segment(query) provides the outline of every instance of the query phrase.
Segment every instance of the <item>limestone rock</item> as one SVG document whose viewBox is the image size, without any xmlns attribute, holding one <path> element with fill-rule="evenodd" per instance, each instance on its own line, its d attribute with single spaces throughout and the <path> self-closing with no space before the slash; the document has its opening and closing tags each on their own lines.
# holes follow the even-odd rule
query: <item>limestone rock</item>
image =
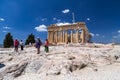
<svg viewBox="0 0 120 80">
<path fill-rule="evenodd" d="M 41 59 L 42 60 L 38 60 L 32 61 L 26 66 L 25 73 L 37 73 L 38 71 L 42 66 L 45 62 L 45 61 Z"/>
<path fill-rule="evenodd" d="M 8 66 L 7 66 L 0 70 L 0 78 L 4 79 L 2 80 L 7 80 L 8 77 L 17 77 L 21 75 L 25 68 L 27 64 L 27 62 L 21 62 L 16 64 L 15 64 Z"/>
<path fill-rule="evenodd" d="M 0 68 L 0 80 L 93 80 L 91 79 L 100 80 L 120 80 L 119 73 L 120 75 L 120 62 L 119 64 L 120 58 L 120 47 L 110 47 L 105 45 L 87 44 L 89 45 L 83 44 L 84 45 L 76 44 L 78 45 L 74 44 L 71 43 L 66 46 L 61 45 L 57 46 L 50 46 L 50 51 L 49 53 L 45 53 L 44 51 L 44 47 L 41 47 L 41 52 L 40 54 L 36 54 L 36 48 L 33 47 L 25 48 L 24 51 L 19 51 L 19 53 L 9 52 L 11 53 L 5 51 L 5 55 L 3 50 L 1 54 L 0 55 L 0 62 L 5 65 L 4 67 Z M 110 78 L 111 75 L 114 78 Z M 96 46 L 98 47 L 93 47 Z"/>
<path fill-rule="evenodd" d="M 69 68 L 70 72 L 72 72 L 78 69 L 79 70 L 87 66 L 87 63 L 83 62 L 79 60 L 73 60 L 72 63 Z"/>
</svg>

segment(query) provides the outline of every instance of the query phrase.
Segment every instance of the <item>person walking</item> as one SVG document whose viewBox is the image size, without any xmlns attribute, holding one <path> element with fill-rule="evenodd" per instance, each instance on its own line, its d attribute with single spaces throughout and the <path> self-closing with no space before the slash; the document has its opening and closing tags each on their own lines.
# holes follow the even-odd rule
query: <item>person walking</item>
<svg viewBox="0 0 120 80">
<path fill-rule="evenodd" d="M 45 50 L 46 53 L 49 52 L 49 42 L 47 38 L 45 41 L 45 46 L 44 44 Z"/>
<path fill-rule="evenodd" d="M 36 49 L 37 47 L 37 54 L 41 53 L 40 52 L 40 48 L 42 44 L 41 40 L 39 39 L 41 38 L 37 38 L 35 44 Z"/>
<path fill-rule="evenodd" d="M 21 39 L 20 44 L 21 50 L 23 50 L 23 41 Z"/>
<path fill-rule="evenodd" d="M 18 52 L 18 50 L 19 42 L 16 38 L 14 42 L 15 51 Z"/>
</svg>

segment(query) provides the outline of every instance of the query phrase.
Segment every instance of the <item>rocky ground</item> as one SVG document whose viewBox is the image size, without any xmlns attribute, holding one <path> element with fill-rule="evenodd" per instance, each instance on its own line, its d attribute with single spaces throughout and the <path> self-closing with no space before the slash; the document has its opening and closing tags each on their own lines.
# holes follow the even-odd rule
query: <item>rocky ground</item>
<svg viewBox="0 0 120 80">
<path fill-rule="evenodd" d="M 120 46 L 118 45 L 106 44 L 108 45 L 100 44 L 87 44 L 83 45 L 77 44 L 66 44 L 68 45 L 50 46 L 50 51 L 49 53 L 45 53 L 44 51 L 44 47 L 41 47 L 41 52 L 40 54 L 36 54 L 36 49 L 33 47 L 25 48 L 25 50 L 23 51 L 18 50 L 20 51 L 18 53 L 14 52 L 14 49 L 8 49 L 0 48 L 0 63 L 5 65 L 5 66 L 0 68 L 0 80 L 120 80 L 120 75 L 119 77 L 120 71 Z"/>
</svg>

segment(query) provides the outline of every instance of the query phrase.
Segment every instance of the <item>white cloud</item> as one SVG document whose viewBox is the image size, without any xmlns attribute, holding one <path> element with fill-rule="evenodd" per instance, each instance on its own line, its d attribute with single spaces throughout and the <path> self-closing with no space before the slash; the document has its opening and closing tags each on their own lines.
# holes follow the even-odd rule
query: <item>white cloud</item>
<svg viewBox="0 0 120 80">
<path fill-rule="evenodd" d="M 101 36 L 98 34 L 96 34 L 96 36 Z"/>
<path fill-rule="evenodd" d="M 3 29 L 10 29 L 12 28 L 5 26 L 7 27 L 3 27 Z"/>
<path fill-rule="evenodd" d="M 41 19 L 41 21 L 46 21 L 47 19 L 48 18 L 45 18 Z"/>
<path fill-rule="evenodd" d="M 0 21 L 5 21 L 5 19 L 4 18 L 0 18 Z"/>
<path fill-rule="evenodd" d="M 9 31 L 4 31 L 6 30 L 2 31 L 5 33 Z"/>
<path fill-rule="evenodd" d="M 47 26 L 43 24 L 41 25 L 40 25 L 37 27 L 35 27 L 36 30 L 40 32 L 47 31 Z"/>
<path fill-rule="evenodd" d="M 61 20 L 62 19 L 57 19 L 58 24 Z"/>
<path fill-rule="evenodd" d="M 117 33 L 118 34 L 113 36 L 114 39 L 119 38 L 120 38 L 120 30 L 118 30 Z"/>
<path fill-rule="evenodd" d="M 64 23 L 56 23 L 57 26 L 69 25 L 72 23 L 66 23 L 68 22 Z"/>
<path fill-rule="evenodd" d="M 112 37 L 115 38 L 120 38 L 120 34 L 117 35 Z"/>
<path fill-rule="evenodd" d="M 120 33 L 120 30 L 118 30 L 118 33 Z"/>
<path fill-rule="evenodd" d="M 113 36 L 113 38 L 118 38 L 118 36 Z"/>
<path fill-rule="evenodd" d="M 66 9 L 61 12 L 63 13 L 69 13 L 71 11 L 68 9 Z"/>
<path fill-rule="evenodd" d="M 105 38 L 104 34 L 102 37 L 103 38 Z"/>
<path fill-rule="evenodd" d="M 91 36 L 94 37 L 99 37 L 101 35 L 99 34 L 90 33 Z"/>
<path fill-rule="evenodd" d="M 90 18 L 87 18 L 87 21 L 90 21 Z"/>
<path fill-rule="evenodd" d="M 61 22 L 61 19 L 55 18 L 54 16 L 53 21 L 57 21 L 58 23 Z"/>
<path fill-rule="evenodd" d="M 53 18 L 53 20 L 57 20 L 57 18 Z"/>
<path fill-rule="evenodd" d="M 93 38 L 95 35 L 94 33 L 90 33 L 90 34 Z"/>
</svg>

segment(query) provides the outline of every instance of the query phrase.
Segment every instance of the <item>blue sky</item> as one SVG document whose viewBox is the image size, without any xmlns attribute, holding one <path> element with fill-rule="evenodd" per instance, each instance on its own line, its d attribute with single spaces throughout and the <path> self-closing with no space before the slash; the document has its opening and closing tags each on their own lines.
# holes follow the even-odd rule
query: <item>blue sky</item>
<svg viewBox="0 0 120 80">
<path fill-rule="evenodd" d="M 120 0 L 0 0 L 0 43 L 2 43 L 4 38 L 5 38 L 5 35 L 9 32 L 12 34 L 14 39 L 17 38 L 20 40 L 25 40 L 29 34 L 33 33 L 36 36 L 34 37 L 39 37 L 43 40 L 46 39 L 47 35 L 47 33 L 46 28 L 52 24 L 61 24 L 72 23 L 72 14 L 74 11 L 75 17 L 75 22 L 86 22 L 86 24 L 89 30 L 93 37 L 93 41 L 96 42 L 102 42 L 106 43 L 113 42 L 120 42 Z"/>
</svg>

